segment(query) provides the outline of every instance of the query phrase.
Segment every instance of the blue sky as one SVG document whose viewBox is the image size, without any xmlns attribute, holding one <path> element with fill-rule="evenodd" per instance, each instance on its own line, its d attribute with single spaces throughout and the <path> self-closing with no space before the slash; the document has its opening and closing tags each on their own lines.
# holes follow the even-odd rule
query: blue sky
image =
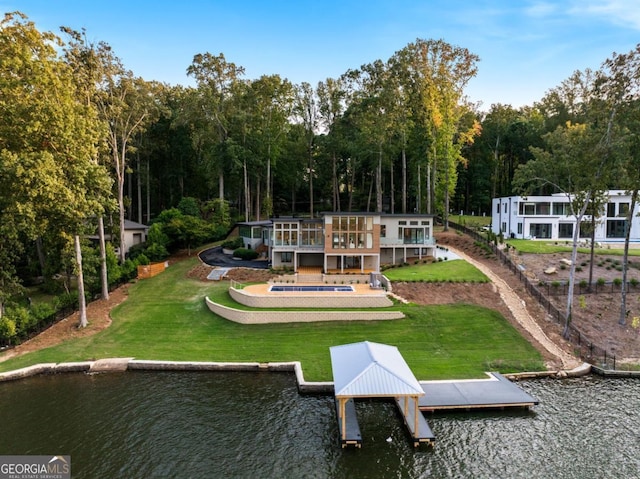
<svg viewBox="0 0 640 479">
<path fill-rule="evenodd" d="M 78 30 L 85 27 L 89 40 L 108 42 L 130 71 L 146 79 L 176 84 L 194 84 L 185 72 L 196 53 L 224 53 L 226 59 L 246 68 L 246 78 L 253 79 L 265 74 L 277 73 L 295 83 L 306 81 L 314 85 L 328 77 L 336 77 L 348 70 L 377 59 L 386 60 L 396 51 L 419 38 L 440 39 L 465 48 L 480 56 L 478 75 L 469 83 L 466 93 L 486 111 L 494 102 L 516 106 L 531 105 L 576 70 L 595 69 L 614 52 L 625 53 L 640 43 L 640 0 L 343 0 L 312 1 L 308 0 L 199 0 L 0 0 L 3 12 L 22 11 L 42 30 L 58 31 L 58 26 L 65 25 Z"/>
</svg>

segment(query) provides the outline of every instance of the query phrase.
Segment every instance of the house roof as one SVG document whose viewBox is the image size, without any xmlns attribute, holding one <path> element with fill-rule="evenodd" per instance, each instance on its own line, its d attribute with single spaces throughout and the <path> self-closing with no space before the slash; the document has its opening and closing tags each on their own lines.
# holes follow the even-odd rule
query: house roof
<svg viewBox="0 0 640 479">
<path fill-rule="evenodd" d="M 144 230 L 148 229 L 148 226 L 140 223 L 125 219 L 124 224 L 124 229 L 127 230 L 132 230 L 139 229 Z"/>
<path fill-rule="evenodd" d="M 363 342 L 331 347 L 330 350 L 334 381 L 335 397 L 381 397 L 420 396 L 424 395 L 424 391 L 396 347 L 382 344 L 365 341 Z"/>
</svg>

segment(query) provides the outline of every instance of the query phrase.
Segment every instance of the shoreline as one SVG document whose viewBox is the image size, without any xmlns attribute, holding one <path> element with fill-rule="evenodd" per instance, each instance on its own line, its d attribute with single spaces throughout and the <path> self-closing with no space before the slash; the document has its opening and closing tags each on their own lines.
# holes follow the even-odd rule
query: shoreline
<svg viewBox="0 0 640 479">
<path fill-rule="evenodd" d="M 333 382 L 309 382 L 305 380 L 302 367 L 300 362 L 273 362 L 269 363 L 249 362 L 215 362 L 140 360 L 132 358 L 109 358 L 92 361 L 73 362 L 63 363 L 42 363 L 0 373 L 0 383 L 18 380 L 39 375 L 79 372 L 90 374 L 95 374 L 132 371 L 186 371 L 190 372 L 203 371 L 252 372 L 262 371 L 269 372 L 294 372 L 299 393 L 304 394 L 324 394 L 333 393 Z M 570 370 L 524 372 L 520 373 L 504 374 L 502 375 L 512 381 L 547 378 L 560 379 L 596 374 L 608 378 L 635 377 L 640 378 L 640 371 L 609 371 L 587 363 L 582 364 Z"/>
</svg>

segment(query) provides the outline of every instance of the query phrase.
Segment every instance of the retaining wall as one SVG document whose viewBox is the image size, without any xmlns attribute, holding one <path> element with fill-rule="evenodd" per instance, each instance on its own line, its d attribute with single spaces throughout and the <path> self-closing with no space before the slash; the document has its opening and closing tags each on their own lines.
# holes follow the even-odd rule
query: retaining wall
<svg viewBox="0 0 640 479">
<path fill-rule="evenodd" d="M 226 319 L 242 324 L 259 324 L 305 322 L 334 321 L 367 320 L 365 321 L 377 320 L 391 320 L 404 318 L 404 313 L 397 311 L 355 311 L 351 310 L 347 311 L 316 311 L 312 310 L 296 311 L 248 311 L 240 310 L 221 305 L 212 301 L 207 297 L 205 300 L 208 307 L 212 312 Z"/>
</svg>

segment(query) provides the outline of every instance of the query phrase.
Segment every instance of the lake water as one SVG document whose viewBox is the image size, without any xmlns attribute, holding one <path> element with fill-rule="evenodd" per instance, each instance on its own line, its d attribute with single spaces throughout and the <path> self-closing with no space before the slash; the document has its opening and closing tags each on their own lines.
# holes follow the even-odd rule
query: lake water
<svg viewBox="0 0 640 479">
<path fill-rule="evenodd" d="M 392 402 L 362 401 L 356 402 L 363 438 L 363 449 L 340 449 L 332 396 L 298 395 L 294 374 L 258 372 L 254 373 L 198 372 L 190 373 L 128 372 L 102 375 L 73 374 L 36 377 L 0 385 L 0 454 L 70 455 L 73 478 L 417 478 L 640 478 L 640 381 L 589 377 L 580 379 L 524 381 L 518 384 L 541 402 L 530 411 L 499 411 L 426 415 L 437 439 L 436 446 L 413 448 Z"/>
</svg>

